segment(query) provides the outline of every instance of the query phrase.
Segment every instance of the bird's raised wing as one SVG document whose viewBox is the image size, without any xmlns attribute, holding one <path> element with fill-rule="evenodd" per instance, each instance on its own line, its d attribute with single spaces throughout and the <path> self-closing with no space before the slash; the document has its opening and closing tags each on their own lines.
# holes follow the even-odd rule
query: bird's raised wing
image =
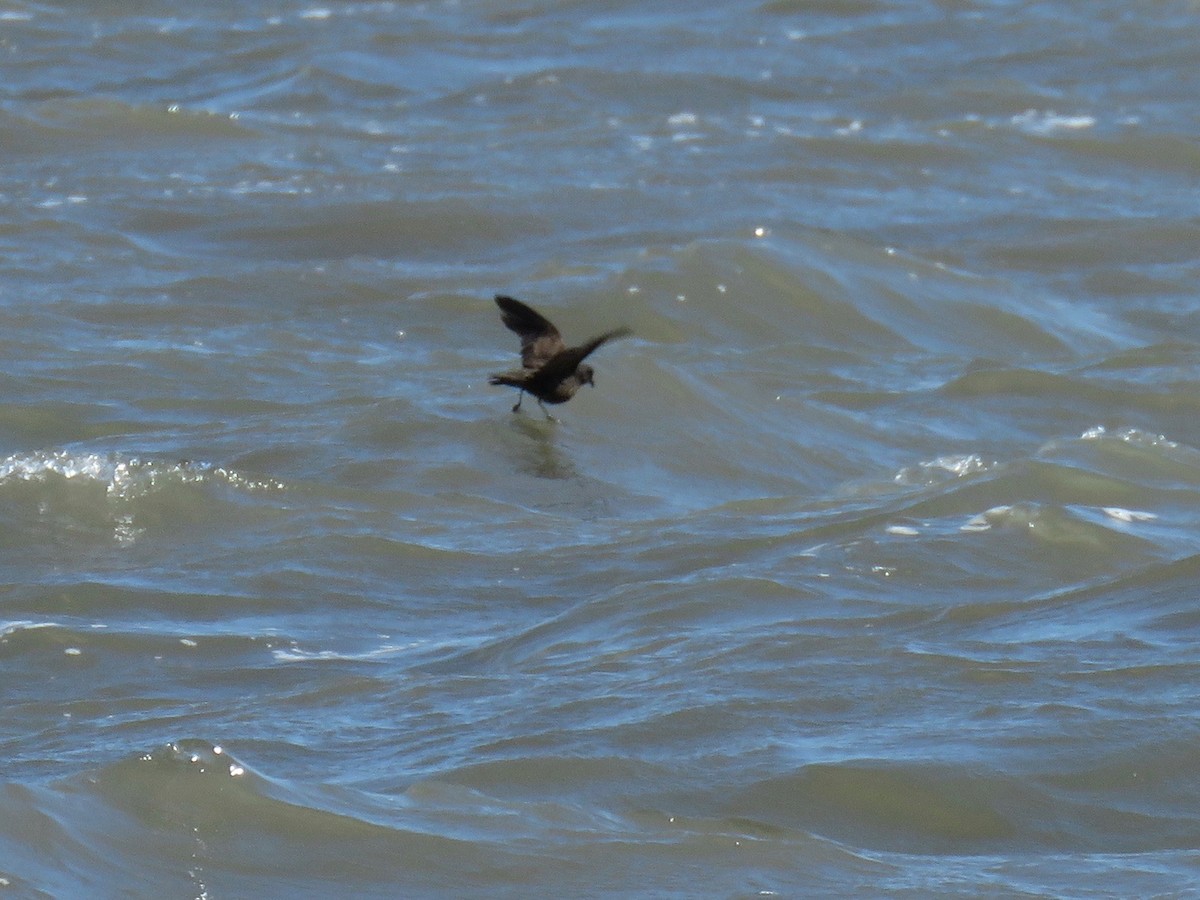
<svg viewBox="0 0 1200 900">
<path fill-rule="evenodd" d="M 525 368 L 536 369 L 566 349 L 565 344 L 558 329 L 546 318 L 524 303 L 508 296 L 496 295 L 494 300 L 500 309 L 504 325 L 520 337 L 522 363 Z"/>
<path fill-rule="evenodd" d="M 565 349 L 558 353 L 543 365 L 538 377 L 556 381 L 573 374 L 583 360 L 607 341 L 631 335 L 632 331 L 627 327 L 622 327 L 601 334 L 581 345 Z"/>
</svg>

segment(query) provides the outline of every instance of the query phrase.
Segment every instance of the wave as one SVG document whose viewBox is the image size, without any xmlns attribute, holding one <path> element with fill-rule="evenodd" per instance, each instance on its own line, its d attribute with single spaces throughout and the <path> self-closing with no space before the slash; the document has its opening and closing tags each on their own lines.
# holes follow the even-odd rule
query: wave
<svg viewBox="0 0 1200 900">
<path fill-rule="evenodd" d="M 35 540 L 107 538 L 125 546 L 136 542 L 150 529 L 200 521 L 216 521 L 228 501 L 251 495 L 285 490 L 285 484 L 270 478 L 257 479 L 223 467 L 191 461 L 166 462 L 125 455 L 75 452 L 63 449 L 16 453 L 0 461 L 0 529 L 10 541 L 21 543 Z"/>
<path fill-rule="evenodd" d="M 305 788 L 294 782 L 266 777 L 239 760 L 214 741 L 182 738 L 122 762 L 107 765 L 86 776 L 39 789 L 0 794 L 0 845 L 5 851 L 0 870 L 27 871 L 22 882 L 57 886 L 55 896 L 107 891 L 116 883 L 131 891 L 144 884 L 177 896 L 246 895 L 263 881 L 277 886 L 283 870 L 296 888 L 312 893 L 322 886 L 335 892 L 347 884 L 374 892 L 398 882 L 429 890 L 469 865 L 485 870 L 503 865 L 505 852 L 425 830 L 417 820 L 404 824 L 404 800 L 360 795 L 350 803 L 333 788 Z M 54 868 L 34 860 L 69 859 L 70 863 Z M 38 829 L 12 827 L 17 822 L 41 824 Z"/>
<path fill-rule="evenodd" d="M 911 763 L 864 760 L 809 764 L 788 775 L 765 779 L 737 792 L 729 812 L 763 824 L 811 831 L 853 846 L 890 852 L 940 855 L 1025 852 L 1094 853 L 1139 853 L 1171 847 L 1186 849 L 1197 824 L 1191 812 L 1170 812 L 1170 784 L 1178 777 L 1165 773 L 1164 766 L 1181 763 L 1188 772 L 1195 768 L 1195 756 L 1177 747 L 1116 750 L 1088 771 L 1060 776 L 1045 772 L 1037 778 L 1022 778 L 966 763 L 915 761 Z M 1113 803 L 1108 792 L 1129 785 L 1140 777 L 1145 792 L 1137 802 Z M 1044 710 L 1038 713 L 1049 721 L 1056 711 Z M 1059 715 L 1070 719 L 1070 710 L 1056 710 Z"/>
<path fill-rule="evenodd" d="M 1117 853 L 1123 870 L 1149 868 L 1194 847 L 1195 815 L 1170 794 L 1174 785 L 1196 779 L 1196 756 L 1185 742 L 1106 749 L 1084 766 L 1053 760 L 1034 773 L 1000 772 L 973 761 L 846 758 L 808 762 L 785 774 L 764 776 L 753 760 L 729 761 L 697 786 L 692 759 L 648 763 L 621 755 L 563 756 L 527 741 L 490 749 L 509 758 L 445 767 L 438 778 L 393 778 L 389 787 L 372 790 L 268 774 L 210 738 L 182 738 L 49 786 L 0 786 L 0 880 L 32 897 L 108 892 L 117 883 L 127 890 L 181 896 L 248 896 L 282 888 L 301 896 L 348 892 L 356 896 L 434 895 L 491 896 L 500 893 L 577 892 L 582 875 L 596 895 L 624 896 L 659 887 L 678 894 L 680 866 L 706 873 L 732 895 L 750 879 L 768 894 L 829 884 L 830 892 L 856 879 L 910 893 L 913 878 L 924 884 L 945 883 L 959 865 L 973 878 L 981 856 L 990 866 L 1016 854 L 1033 871 L 1049 857 L 1083 857 L 1093 868 Z M 1038 710 L 1046 722 L 1073 718 L 1071 709 Z M 681 893 L 693 897 L 710 892 L 688 883 Z M 286 749 L 261 744 L 259 757 Z"/>
</svg>

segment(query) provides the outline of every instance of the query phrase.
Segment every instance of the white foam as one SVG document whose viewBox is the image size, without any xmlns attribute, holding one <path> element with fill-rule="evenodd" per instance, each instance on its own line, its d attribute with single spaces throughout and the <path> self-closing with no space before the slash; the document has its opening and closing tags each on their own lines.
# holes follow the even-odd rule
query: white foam
<svg viewBox="0 0 1200 900">
<path fill-rule="evenodd" d="M 1088 129 L 1095 126 L 1097 120 L 1091 115 L 1061 115 L 1051 110 L 1043 111 L 1031 108 L 1010 118 L 1010 123 L 1021 130 L 1031 133 L 1045 135 L 1066 131 L 1074 131 Z"/>
<path fill-rule="evenodd" d="M 406 644 L 385 644 L 373 649 L 357 652 L 348 652 L 328 650 L 310 651 L 293 648 L 272 650 L 272 655 L 277 661 L 286 662 L 317 661 L 359 661 L 390 656 L 419 647 L 425 642 L 417 641 Z"/>
<path fill-rule="evenodd" d="M 61 450 L 59 451 L 12 455 L 0 463 L 0 482 L 13 477 L 27 481 L 42 480 L 49 474 L 56 474 L 68 479 L 78 478 L 111 481 L 115 470 L 111 461 L 92 453 L 77 457 Z"/>
<path fill-rule="evenodd" d="M 1162 434 L 1156 434 L 1132 427 L 1122 428 L 1110 433 L 1104 426 L 1095 426 L 1084 431 L 1079 437 L 1083 440 L 1099 440 L 1109 436 L 1128 443 L 1154 447 L 1162 447 L 1168 449 L 1177 449 L 1181 445 Z"/>
<path fill-rule="evenodd" d="M 257 480 L 248 478 L 235 471 L 202 463 L 161 463 L 132 457 L 123 459 L 112 455 L 86 454 L 76 455 L 63 450 L 14 454 L 0 462 L 0 482 L 11 479 L 27 481 L 43 481 L 52 476 L 57 476 L 70 480 L 90 481 L 105 484 L 108 495 L 120 497 L 147 493 L 161 485 L 164 477 L 182 483 L 200 483 L 214 478 L 235 487 L 251 490 L 282 490 L 286 485 L 273 479 Z"/>
<path fill-rule="evenodd" d="M 285 485 L 272 479 L 260 480 L 250 479 L 234 471 L 201 463 L 187 462 L 167 463 L 91 453 L 75 454 L 63 450 L 13 454 L 0 462 L 0 485 L 14 481 L 50 483 L 60 480 L 78 484 L 89 492 L 102 487 L 114 539 L 118 544 L 131 545 L 144 534 L 145 528 L 138 524 L 137 502 L 170 486 L 210 483 L 223 483 L 235 489 L 249 492 L 284 489 Z M 42 515 L 48 515 L 58 501 L 70 504 L 73 500 L 44 496 L 37 505 Z"/>
<path fill-rule="evenodd" d="M 60 623 L 50 622 L 36 622 L 28 620 L 17 620 L 8 622 L 0 623 L 0 640 L 14 633 L 21 631 L 48 628 L 58 628 L 63 627 Z"/>
<path fill-rule="evenodd" d="M 1011 511 L 1013 507 L 1009 505 L 1001 505 L 989 509 L 984 512 L 973 517 L 959 529 L 965 532 L 981 532 L 989 530 L 993 527 L 993 521 L 1006 517 Z"/>
<path fill-rule="evenodd" d="M 897 472 L 893 479 L 896 484 L 921 484 L 937 480 L 938 473 L 943 472 L 957 478 L 961 478 L 988 471 L 994 467 L 994 463 L 989 463 L 977 454 L 939 456 L 932 460 L 919 462 L 916 466 L 908 466 Z"/>
<path fill-rule="evenodd" d="M 1157 519 L 1158 515 L 1154 513 L 1146 511 L 1131 510 L 1117 507 L 1102 507 L 1103 512 L 1115 520 L 1127 523 L 1151 521 Z"/>
<path fill-rule="evenodd" d="M 939 457 L 932 461 L 920 464 L 927 468 L 938 468 L 948 472 L 956 477 L 960 477 L 984 471 L 991 467 L 977 454 L 958 456 L 947 456 Z"/>
</svg>

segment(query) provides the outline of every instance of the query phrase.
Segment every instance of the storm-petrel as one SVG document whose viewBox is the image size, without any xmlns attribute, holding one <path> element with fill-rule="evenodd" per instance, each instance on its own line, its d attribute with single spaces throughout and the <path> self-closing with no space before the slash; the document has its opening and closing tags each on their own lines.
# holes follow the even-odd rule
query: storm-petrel
<svg viewBox="0 0 1200 900">
<path fill-rule="evenodd" d="M 534 396 L 547 418 L 553 418 L 542 403 L 560 404 L 570 400 L 583 384 L 594 384 L 594 369 L 582 361 L 606 341 L 631 334 L 630 330 L 624 327 L 608 331 L 576 347 L 567 347 L 558 330 L 550 321 L 527 305 L 511 297 L 496 295 L 494 300 L 500 308 L 503 324 L 520 337 L 522 369 L 493 375 L 489 379 L 490 384 L 517 387 L 521 392 L 512 412 L 519 411 L 525 391 Z"/>
</svg>

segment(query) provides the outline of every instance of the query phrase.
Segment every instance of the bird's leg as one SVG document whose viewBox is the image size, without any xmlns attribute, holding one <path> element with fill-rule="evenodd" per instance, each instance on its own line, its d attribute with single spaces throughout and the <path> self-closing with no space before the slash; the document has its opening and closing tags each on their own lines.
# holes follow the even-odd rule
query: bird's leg
<svg viewBox="0 0 1200 900">
<path fill-rule="evenodd" d="M 512 412 L 517 413 L 520 409 L 523 398 L 524 391 L 520 390 L 517 403 L 512 407 Z"/>
<path fill-rule="evenodd" d="M 556 422 L 558 421 L 546 408 L 540 398 L 538 398 L 537 402 L 539 406 L 545 415 L 548 421 Z"/>
</svg>

